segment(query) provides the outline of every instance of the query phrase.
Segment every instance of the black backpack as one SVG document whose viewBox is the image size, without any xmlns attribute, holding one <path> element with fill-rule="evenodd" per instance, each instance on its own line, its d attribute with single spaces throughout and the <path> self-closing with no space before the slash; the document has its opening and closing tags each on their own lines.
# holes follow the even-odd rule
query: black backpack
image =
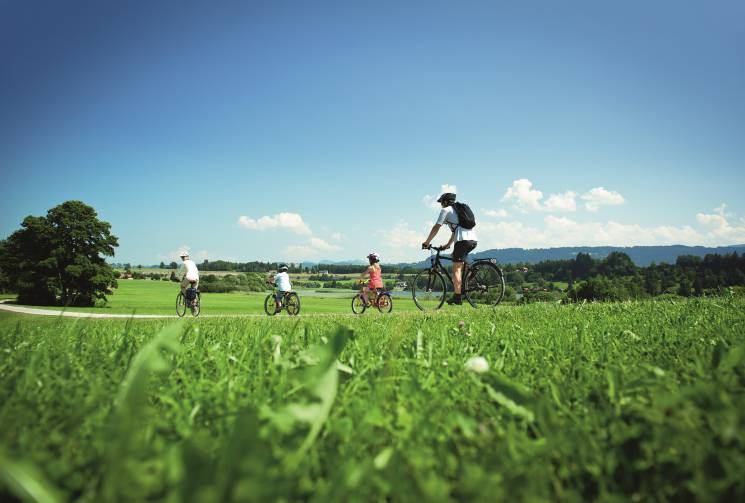
<svg viewBox="0 0 745 503">
<path fill-rule="evenodd" d="M 458 217 L 459 221 L 459 226 L 465 229 L 470 229 L 474 228 L 476 224 L 474 215 L 472 211 L 468 205 L 464 203 L 456 202 L 453 205 L 454 210 Z"/>
</svg>

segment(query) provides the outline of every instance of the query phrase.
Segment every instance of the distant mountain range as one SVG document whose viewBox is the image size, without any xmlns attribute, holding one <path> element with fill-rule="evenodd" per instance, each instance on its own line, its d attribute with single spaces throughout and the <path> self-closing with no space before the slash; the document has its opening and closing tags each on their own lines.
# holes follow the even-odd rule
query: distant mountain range
<svg viewBox="0 0 745 503">
<path fill-rule="evenodd" d="M 474 258 L 495 258 L 502 264 L 513 263 L 535 263 L 546 260 L 565 260 L 572 259 L 579 253 L 589 253 L 594 259 L 602 259 L 612 252 L 622 252 L 627 254 L 637 266 L 647 266 L 653 262 L 658 263 L 674 263 L 678 256 L 689 255 L 702 257 L 707 254 L 730 254 L 734 252 L 741 254 L 745 253 L 745 244 L 721 247 L 685 246 L 684 245 L 619 247 L 611 246 L 600 246 L 594 247 L 588 246 L 535 249 L 512 248 L 502 249 L 493 249 L 473 254 Z"/>
</svg>

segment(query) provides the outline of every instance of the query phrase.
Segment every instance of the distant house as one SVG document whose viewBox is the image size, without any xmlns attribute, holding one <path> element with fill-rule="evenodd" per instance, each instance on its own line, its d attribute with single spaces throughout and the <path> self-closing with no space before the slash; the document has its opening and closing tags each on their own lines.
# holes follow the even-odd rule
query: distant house
<svg viewBox="0 0 745 503">
<path fill-rule="evenodd" d="M 407 288 L 407 283 L 404 281 L 400 281 L 396 283 L 394 288 L 397 289 L 406 290 Z"/>
<path fill-rule="evenodd" d="M 319 270 L 318 273 L 320 275 L 328 275 L 329 273 L 329 271 L 327 270 Z"/>
</svg>

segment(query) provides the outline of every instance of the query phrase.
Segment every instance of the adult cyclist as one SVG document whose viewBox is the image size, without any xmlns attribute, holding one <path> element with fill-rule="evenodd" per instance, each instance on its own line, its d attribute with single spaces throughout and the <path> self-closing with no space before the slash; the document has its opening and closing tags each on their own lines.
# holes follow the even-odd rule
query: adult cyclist
<svg viewBox="0 0 745 503">
<path fill-rule="evenodd" d="M 183 261 L 178 273 L 182 275 L 181 283 L 180 285 L 182 294 L 186 297 L 186 289 L 190 286 L 196 289 L 198 287 L 199 279 L 199 272 L 195 263 L 191 260 L 188 251 L 181 251 L 180 256 Z"/>
<path fill-rule="evenodd" d="M 465 259 L 469 253 L 477 247 L 477 237 L 475 231 L 471 228 L 465 228 L 460 225 L 459 217 L 453 206 L 456 200 L 456 193 L 444 193 L 436 200 L 441 204 L 442 209 L 426 240 L 422 245 L 423 250 L 429 248 L 431 242 L 445 223 L 451 230 L 450 240 L 442 248 L 448 249 L 455 242 L 452 255 L 454 296 L 446 302 L 451 305 L 462 305 L 462 275 Z"/>
</svg>

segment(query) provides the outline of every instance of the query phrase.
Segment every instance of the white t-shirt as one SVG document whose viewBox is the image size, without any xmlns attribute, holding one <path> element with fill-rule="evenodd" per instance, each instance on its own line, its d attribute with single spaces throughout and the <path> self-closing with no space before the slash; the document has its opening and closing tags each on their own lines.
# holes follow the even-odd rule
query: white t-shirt
<svg viewBox="0 0 745 503">
<path fill-rule="evenodd" d="M 292 290 L 291 284 L 289 276 L 287 272 L 281 272 L 275 275 L 275 283 L 281 292 L 288 292 Z"/>
<path fill-rule="evenodd" d="M 181 270 L 185 272 L 185 276 L 188 281 L 199 281 L 199 273 L 196 265 L 191 259 L 187 259 L 182 262 Z"/>
<path fill-rule="evenodd" d="M 459 221 L 458 216 L 453 207 L 449 206 L 450 207 L 443 208 L 440 213 L 436 223 L 440 225 L 446 224 L 450 227 L 451 231 L 455 230 L 455 242 L 469 240 L 477 241 L 476 232 L 472 229 L 465 229 L 459 226 Z"/>
</svg>

